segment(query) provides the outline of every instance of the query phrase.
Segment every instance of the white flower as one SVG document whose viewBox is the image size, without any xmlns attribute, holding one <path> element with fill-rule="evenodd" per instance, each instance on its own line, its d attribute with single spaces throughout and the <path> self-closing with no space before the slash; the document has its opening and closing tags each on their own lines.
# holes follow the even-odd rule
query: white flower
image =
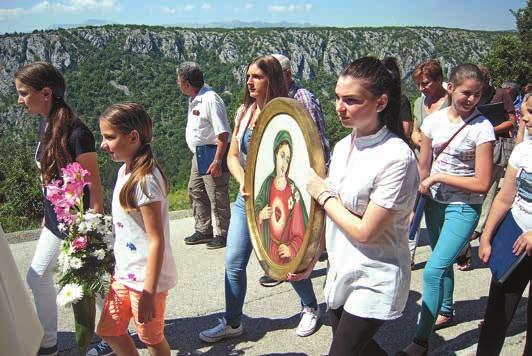
<svg viewBox="0 0 532 356">
<path fill-rule="evenodd" d="M 84 221 L 82 221 L 78 226 L 78 232 L 81 234 L 86 234 L 90 229 L 89 230 L 90 226 Z"/>
<path fill-rule="evenodd" d="M 58 224 L 58 228 L 61 232 L 65 232 L 67 229 L 66 225 L 64 223 L 60 223 Z"/>
<path fill-rule="evenodd" d="M 61 290 L 57 296 L 56 302 L 60 306 L 66 306 L 77 303 L 83 296 L 83 290 L 81 286 L 76 284 L 71 283 L 65 285 Z"/>
<path fill-rule="evenodd" d="M 69 260 L 69 264 L 72 269 L 80 269 L 83 265 L 83 263 L 81 259 L 77 257 L 73 257 Z"/>
<path fill-rule="evenodd" d="M 70 267 L 70 257 L 66 252 L 62 251 L 61 252 L 58 257 L 58 266 L 59 270 L 61 273 L 65 273 Z"/>
<path fill-rule="evenodd" d="M 95 251 L 94 251 L 92 255 L 96 257 L 98 261 L 99 260 L 103 260 L 105 257 L 105 251 L 103 249 L 99 249 Z"/>
</svg>

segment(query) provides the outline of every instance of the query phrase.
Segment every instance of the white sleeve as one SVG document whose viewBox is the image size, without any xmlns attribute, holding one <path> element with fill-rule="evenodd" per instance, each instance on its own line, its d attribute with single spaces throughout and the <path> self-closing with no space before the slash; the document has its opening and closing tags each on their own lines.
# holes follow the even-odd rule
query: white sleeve
<svg viewBox="0 0 532 356">
<path fill-rule="evenodd" d="M 420 128 L 421 131 L 427 138 L 432 139 L 433 139 L 433 126 L 432 124 L 434 120 L 432 120 L 432 115 L 429 115 L 424 119 Z"/>
<path fill-rule="evenodd" d="M 525 143 L 523 142 L 515 146 L 510 156 L 508 163 L 510 165 L 514 168 L 517 169 L 521 168 L 521 163 L 523 156 L 525 152 Z"/>
<path fill-rule="evenodd" d="M 230 132 L 230 127 L 228 122 L 226 108 L 224 103 L 222 99 L 217 95 L 213 93 L 213 95 L 208 97 L 208 110 L 209 114 L 208 116 L 211 122 L 215 135 L 218 135 L 225 132 Z"/>
<path fill-rule="evenodd" d="M 138 207 L 149 204 L 153 202 L 163 201 L 166 196 L 163 186 L 162 182 L 157 177 L 152 174 L 144 176 L 144 181 L 138 184 L 135 189 L 135 194 Z"/>
<path fill-rule="evenodd" d="M 490 141 L 494 141 L 495 140 L 495 136 L 494 129 L 492 125 L 487 118 L 475 125 L 479 125 L 477 130 L 478 134 L 476 140 L 476 144 L 477 146 Z"/>
<path fill-rule="evenodd" d="M 417 188 L 419 180 L 416 162 L 412 155 L 398 159 L 391 160 L 381 171 L 375 179 L 375 187 L 370 196 L 370 200 L 382 207 L 388 209 L 400 210 L 404 208 L 412 198 Z"/>
</svg>

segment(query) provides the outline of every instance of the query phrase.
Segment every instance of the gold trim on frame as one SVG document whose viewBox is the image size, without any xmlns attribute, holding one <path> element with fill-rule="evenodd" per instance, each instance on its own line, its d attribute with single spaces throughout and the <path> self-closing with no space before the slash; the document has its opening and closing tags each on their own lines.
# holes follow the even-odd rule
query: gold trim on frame
<svg viewBox="0 0 532 356">
<path fill-rule="evenodd" d="M 288 98 L 275 98 L 265 106 L 256 122 L 248 151 L 245 173 L 245 186 L 250 195 L 246 200 L 246 209 L 247 221 L 255 254 L 261 266 L 267 275 L 277 280 L 286 280 L 286 274 L 303 271 L 308 267 L 318 252 L 320 236 L 323 232 L 325 217 L 324 210 L 312 198 L 305 235 L 303 242 L 295 258 L 289 262 L 281 265 L 272 261 L 262 245 L 262 240 L 256 223 L 255 204 L 255 189 L 261 187 L 255 187 L 255 174 L 258 154 L 263 135 L 271 120 L 279 115 L 286 114 L 296 121 L 303 134 L 311 166 L 319 176 L 325 177 L 326 171 L 323 150 L 320 137 L 312 118 L 304 106 L 296 100 Z"/>
</svg>

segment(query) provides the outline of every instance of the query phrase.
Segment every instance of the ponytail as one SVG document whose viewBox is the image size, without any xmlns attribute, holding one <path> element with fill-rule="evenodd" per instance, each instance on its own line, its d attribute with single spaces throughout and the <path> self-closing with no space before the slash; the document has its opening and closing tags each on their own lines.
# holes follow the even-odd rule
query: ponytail
<svg viewBox="0 0 532 356">
<path fill-rule="evenodd" d="M 39 159 L 44 183 L 48 183 L 53 179 L 60 177 L 60 170 L 75 159 L 70 152 L 68 144 L 68 139 L 73 128 L 80 124 L 80 120 L 64 100 L 64 96 L 66 87 L 64 79 L 61 73 L 52 65 L 46 62 L 33 62 L 18 69 L 15 74 L 15 78 L 19 80 L 23 83 L 39 91 L 46 87 L 50 88 L 52 92 L 52 105 L 50 114 L 46 118 L 46 123 L 43 134 L 41 151 Z"/>
<path fill-rule="evenodd" d="M 138 132 L 141 145 L 132 160 L 130 176 L 120 191 L 119 198 L 120 204 L 124 210 L 129 212 L 138 209 L 136 193 L 136 188 L 138 184 L 144 194 L 148 195 L 145 178 L 147 175 L 152 174 L 155 169 L 158 169 L 163 179 L 163 185 L 162 189 L 165 195 L 168 191 L 168 184 L 167 179 L 162 169 L 154 156 L 151 145 L 152 135 L 152 122 L 149 116 L 145 110 L 140 104 L 132 103 L 113 104 L 100 115 L 100 120 L 104 120 L 121 132 L 127 134 L 134 130 Z"/>
<path fill-rule="evenodd" d="M 381 125 L 386 126 L 392 132 L 409 144 L 409 140 L 405 136 L 399 116 L 400 107 L 401 91 L 400 79 L 398 67 L 394 58 L 386 58 L 382 62 L 373 57 L 364 57 L 354 61 L 346 67 L 340 75 L 349 77 L 361 80 L 365 88 L 377 98 L 384 94 L 388 96 L 388 102 L 385 108 L 379 114 L 379 121 Z"/>
</svg>

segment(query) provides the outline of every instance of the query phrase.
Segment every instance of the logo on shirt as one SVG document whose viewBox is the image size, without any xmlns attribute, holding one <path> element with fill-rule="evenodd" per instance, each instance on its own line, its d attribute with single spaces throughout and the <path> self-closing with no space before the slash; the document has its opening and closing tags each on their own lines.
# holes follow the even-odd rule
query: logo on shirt
<svg viewBox="0 0 532 356">
<path fill-rule="evenodd" d="M 199 110 L 196 110 L 196 109 L 192 111 L 192 114 L 195 116 L 199 116 L 200 114 Z"/>
</svg>

